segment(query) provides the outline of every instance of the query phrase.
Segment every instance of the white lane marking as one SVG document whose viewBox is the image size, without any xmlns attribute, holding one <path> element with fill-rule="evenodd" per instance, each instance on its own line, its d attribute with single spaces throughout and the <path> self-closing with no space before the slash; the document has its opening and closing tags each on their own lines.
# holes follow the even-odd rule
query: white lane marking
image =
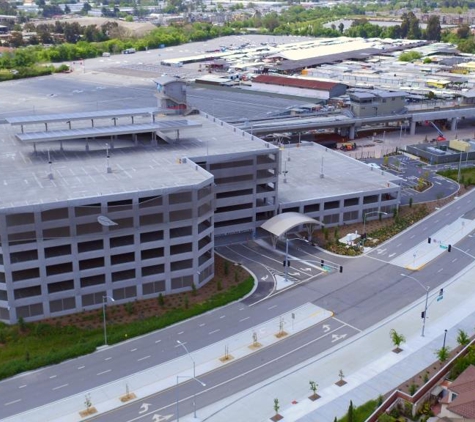
<svg viewBox="0 0 475 422">
<path fill-rule="evenodd" d="M 180 335 L 184 333 L 184 331 L 180 331 L 182 332 L 179 332 L 176 334 Z"/>
<path fill-rule="evenodd" d="M 63 388 L 68 386 L 70 384 L 63 384 L 63 385 L 56 387 L 52 388 L 53 391 L 56 390 Z"/>
<path fill-rule="evenodd" d="M 238 321 L 241 322 L 242 322 L 248 319 L 250 319 L 250 317 L 245 317 L 247 318 L 244 318 Z"/>
<path fill-rule="evenodd" d="M 460 210 L 460 206 L 459 205 L 456 209 L 458 210 L 459 208 Z"/>
<path fill-rule="evenodd" d="M 53 375 L 48 378 L 53 379 L 57 377 L 57 375 Z"/>
<path fill-rule="evenodd" d="M 391 258 L 397 254 L 395 253 L 393 253 L 387 256 L 390 258 Z"/>
<path fill-rule="evenodd" d="M 398 247 L 402 245 L 402 243 L 401 243 L 397 245 L 395 246 Z"/>
<path fill-rule="evenodd" d="M 103 360 L 107 361 L 109 360 L 112 359 L 112 357 L 108 357 Z"/>
<path fill-rule="evenodd" d="M 218 330 L 215 330 L 211 332 L 209 332 L 209 335 L 211 335 L 220 331 L 220 329 L 216 329 Z"/>
<path fill-rule="evenodd" d="M 17 403 L 21 401 L 21 399 L 16 399 L 18 400 L 15 400 L 11 402 L 5 403 L 4 406 L 12 405 L 13 404 Z"/>
<path fill-rule="evenodd" d="M 468 248 L 468 250 L 467 248 L 465 252 L 469 252 L 470 250 L 470 248 Z"/>
<path fill-rule="evenodd" d="M 344 326 L 350 327 L 352 329 L 361 333 L 363 331 L 360 329 L 356 328 L 356 327 L 341 320 L 335 317 L 333 319 L 336 321 L 341 322 L 339 323 L 343 324 L 343 325 L 333 330 L 333 331 L 337 331 L 338 330 Z"/>
<path fill-rule="evenodd" d="M 437 271 L 439 273 L 443 271 L 443 268 L 442 268 Z"/>
<path fill-rule="evenodd" d="M 199 327 L 201 327 L 205 326 L 205 323 L 201 323 L 203 324 L 199 324 Z"/>
<path fill-rule="evenodd" d="M 239 308 L 239 311 L 241 311 L 245 309 L 246 308 Z"/>
<path fill-rule="evenodd" d="M 77 368 L 78 370 L 86 368 L 84 367 L 86 366 L 81 366 Z"/>
<path fill-rule="evenodd" d="M 102 375 L 106 373 L 111 372 L 111 369 L 107 369 L 109 370 L 106 370 L 96 374 L 97 375 Z"/>
<path fill-rule="evenodd" d="M 221 315 L 223 316 L 220 316 L 220 320 L 221 319 L 225 318 L 225 315 Z"/>
<path fill-rule="evenodd" d="M 425 227 L 421 230 L 423 231 L 427 230 L 428 227 Z"/>
<path fill-rule="evenodd" d="M 132 349 L 131 348 L 130 352 L 134 352 L 138 349 L 136 348 Z"/>
<path fill-rule="evenodd" d="M 149 355 L 138 359 L 137 360 L 138 362 L 149 358 L 152 356 Z"/>
<path fill-rule="evenodd" d="M 277 305 L 274 305 L 270 307 L 267 309 L 270 310 L 277 307 Z"/>
<path fill-rule="evenodd" d="M 409 238 L 412 239 L 416 236 L 414 235 L 413 235 Z"/>
<path fill-rule="evenodd" d="M 161 340 L 158 340 L 154 342 L 156 343 L 156 344 L 161 342 Z"/>
<path fill-rule="evenodd" d="M 28 385 L 22 385 L 18 387 L 19 389 L 24 388 Z"/>
<path fill-rule="evenodd" d="M 438 223 L 440 221 L 438 220 L 437 220 L 433 223 Z"/>
<path fill-rule="evenodd" d="M 453 263 L 457 261 L 457 258 L 456 258 L 451 261 Z"/>
</svg>

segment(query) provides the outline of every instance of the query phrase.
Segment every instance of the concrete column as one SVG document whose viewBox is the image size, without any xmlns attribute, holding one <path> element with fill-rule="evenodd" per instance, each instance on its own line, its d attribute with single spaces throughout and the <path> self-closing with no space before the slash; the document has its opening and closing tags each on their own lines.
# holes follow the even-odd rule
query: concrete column
<svg viewBox="0 0 475 422">
<path fill-rule="evenodd" d="M 410 126 L 410 135 L 415 135 L 416 129 L 416 123 L 415 121 L 411 121 Z"/>
<path fill-rule="evenodd" d="M 138 138 L 137 134 L 133 134 L 133 139 L 135 147 L 136 146 L 138 146 Z"/>
<path fill-rule="evenodd" d="M 355 125 L 351 125 L 353 126 L 350 126 L 349 131 L 349 138 L 350 140 L 354 140 L 355 138 Z"/>
<path fill-rule="evenodd" d="M 451 121 L 451 131 L 456 131 L 457 129 L 457 118 L 453 118 Z"/>
</svg>

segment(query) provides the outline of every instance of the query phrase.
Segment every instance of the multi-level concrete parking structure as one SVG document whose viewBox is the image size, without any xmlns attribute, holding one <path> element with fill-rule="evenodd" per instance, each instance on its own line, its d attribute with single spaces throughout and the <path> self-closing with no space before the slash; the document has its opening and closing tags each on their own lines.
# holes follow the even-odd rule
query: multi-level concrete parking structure
<svg viewBox="0 0 475 422">
<path fill-rule="evenodd" d="M 193 284 L 199 288 L 214 277 L 214 237 L 241 232 L 253 233 L 269 218 L 285 210 L 308 212 L 310 216 L 330 225 L 359 221 L 368 210 L 388 211 L 398 205 L 400 188 L 397 177 L 373 170 L 364 164 L 316 145 L 300 146 L 294 150 L 291 161 L 288 152 L 206 114 L 160 115 L 158 111 L 144 111 L 140 117 L 133 110 L 101 112 L 91 115 L 36 116 L 28 119 L 10 119 L 11 124 L 34 125 L 15 134 L 13 126 L 2 129 L 0 164 L 0 320 L 13 323 L 20 318 L 36 320 L 100 307 L 109 296 L 121 302 L 190 290 Z M 122 120 L 132 118 L 133 124 L 122 125 Z"/>
</svg>

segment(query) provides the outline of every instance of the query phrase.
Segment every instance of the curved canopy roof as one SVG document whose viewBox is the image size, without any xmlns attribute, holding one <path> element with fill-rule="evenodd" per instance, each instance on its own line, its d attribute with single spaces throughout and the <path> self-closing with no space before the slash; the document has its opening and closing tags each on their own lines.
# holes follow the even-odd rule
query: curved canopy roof
<svg viewBox="0 0 475 422">
<path fill-rule="evenodd" d="M 295 212 L 287 212 L 275 216 L 263 223 L 260 227 L 276 236 L 280 236 L 284 234 L 293 228 L 303 224 L 318 225 L 324 225 L 318 221 L 303 214 Z"/>
</svg>

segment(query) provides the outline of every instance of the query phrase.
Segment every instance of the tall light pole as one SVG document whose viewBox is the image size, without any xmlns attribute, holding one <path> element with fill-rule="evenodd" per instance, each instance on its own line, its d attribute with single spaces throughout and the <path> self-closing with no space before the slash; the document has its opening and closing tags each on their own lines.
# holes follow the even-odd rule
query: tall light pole
<svg viewBox="0 0 475 422">
<path fill-rule="evenodd" d="M 386 212 L 378 211 L 370 211 L 372 212 L 364 213 L 363 216 L 363 222 L 364 226 L 363 227 L 363 233 L 366 234 L 366 220 L 368 216 L 372 214 L 376 214 L 387 215 L 387 213 Z"/>
<path fill-rule="evenodd" d="M 191 360 L 193 365 L 193 376 L 191 377 L 200 383 L 204 386 L 206 385 L 196 378 L 196 365 L 195 361 L 190 353 L 187 348 L 185 344 L 178 340 L 177 339 L 177 343 L 184 348 L 184 349 Z M 196 395 L 194 392 L 193 397 L 194 418 L 195 419 L 197 419 L 196 408 Z M 177 421 L 179 420 L 178 415 L 178 400 L 177 403 Z M 177 378 L 177 385 L 178 383 L 178 376 Z M 178 391 L 177 394 L 178 396 Z"/>
<path fill-rule="evenodd" d="M 196 376 L 196 365 L 194 360 L 192 356 L 188 350 L 185 344 L 178 340 L 177 339 L 177 343 L 184 348 L 184 349 L 191 360 L 193 365 L 193 378 L 197 377 Z"/>
<path fill-rule="evenodd" d="M 183 375 L 177 375 L 176 382 L 176 421 L 179 422 L 179 392 L 178 387 L 180 378 L 192 379 L 196 381 L 202 385 L 204 387 L 206 387 L 206 384 L 195 377 Z M 193 395 L 194 415 L 194 419 L 197 419 L 196 414 L 196 405 L 195 398 L 196 394 Z"/>
<path fill-rule="evenodd" d="M 443 349 L 445 349 L 446 342 L 446 338 L 447 332 L 449 330 L 445 329 L 444 332 L 443 345 Z"/>
<path fill-rule="evenodd" d="M 105 296 L 102 297 L 103 316 L 103 320 L 104 340 L 104 345 L 107 346 L 108 344 L 107 339 L 107 335 L 106 316 L 106 307 L 107 301 L 109 298 L 112 302 L 116 301 L 110 296 L 105 295 Z"/>
<path fill-rule="evenodd" d="M 429 294 L 430 286 L 425 286 L 418 280 L 412 276 L 405 274 L 401 274 L 402 277 L 406 277 L 411 279 L 417 282 L 426 292 L 425 304 L 425 308 L 423 314 L 423 323 L 421 336 L 424 337 L 425 330 L 425 326 L 427 314 L 428 304 L 428 296 Z"/>
</svg>

